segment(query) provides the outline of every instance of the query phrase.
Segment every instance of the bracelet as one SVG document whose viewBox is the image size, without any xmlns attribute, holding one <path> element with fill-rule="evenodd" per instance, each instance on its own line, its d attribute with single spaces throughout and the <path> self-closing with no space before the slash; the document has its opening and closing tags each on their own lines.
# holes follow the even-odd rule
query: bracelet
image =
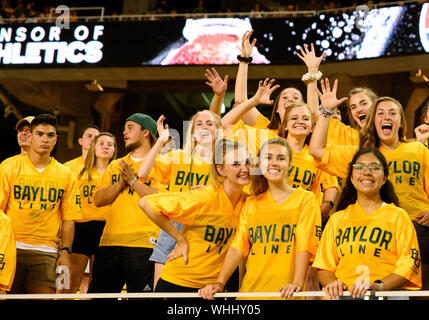
<svg viewBox="0 0 429 320">
<path fill-rule="evenodd" d="M 302 81 L 317 80 L 317 81 L 321 79 L 322 75 L 323 75 L 322 72 L 319 71 L 315 73 L 305 73 L 302 77 Z"/>
<path fill-rule="evenodd" d="M 225 286 L 226 285 L 221 282 L 217 281 L 218 282 L 214 283 L 222 286 L 222 291 L 224 288 Z"/>
<path fill-rule="evenodd" d="M 135 176 L 130 185 L 130 188 L 133 188 L 134 185 L 138 179 L 136 176 Z"/>
<path fill-rule="evenodd" d="M 244 57 L 240 55 L 237 55 L 237 60 L 241 62 L 249 63 L 252 62 L 253 58 L 251 57 Z"/>
<path fill-rule="evenodd" d="M 319 113 L 323 116 L 325 117 L 329 117 L 334 114 L 336 113 L 336 109 L 331 109 L 333 110 L 324 109 L 321 104 L 318 109 Z"/>
</svg>

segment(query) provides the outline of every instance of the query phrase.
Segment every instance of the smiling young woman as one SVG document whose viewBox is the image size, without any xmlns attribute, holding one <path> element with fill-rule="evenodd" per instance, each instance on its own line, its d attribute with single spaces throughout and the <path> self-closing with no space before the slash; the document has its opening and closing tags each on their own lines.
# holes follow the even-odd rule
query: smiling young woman
<svg viewBox="0 0 429 320">
<path fill-rule="evenodd" d="M 398 200 L 391 182 L 387 179 L 389 172 L 388 165 L 384 157 L 378 150 L 370 148 L 358 149 L 350 163 L 346 182 L 340 202 L 338 212 L 332 215 L 322 235 L 321 242 L 313 266 L 318 269 L 319 278 L 324 287 L 324 291 L 330 296 L 337 298 L 346 290 L 350 291 L 353 298 L 359 298 L 369 290 L 378 291 L 402 289 L 411 289 L 415 290 L 421 288 L 421 271 L 419 257 L 419 247 L 414 227 L 407 213 L 402 209 L 398 207 Z"/>
<path fill-rule="evenodd" d="M 382 97 L 377 99 L 367 116 L 367 121 L 360 133 L 360 148 L 369 147 L 379 150 L 386 159 L 390 173 L 388 178 L 392 183 L 398 196 L 400 207 L 406 211 L 414 222 L 421 251 L 422 273 L 422 288 L 426 290 L 429 286 L 429 246 L 428 242 L 429 228 L 429 151 L 422 143 L 414 141 L 407 142 L 406 135 L 407 126 L 404 112 L 400 102 L 390 97 Z M 310 144 L 310 154 L 320 161 L 319 168 L 329 173 L 342 178 L 347 178 L 347 169 L 345 165 L 350 162 L 359 147 L 346 145 L 339 145 L 326 142 L 327 128 L 318 122 L 314 130 Z M 324 102 L 324 93 L 321 98 L 322 106 Z"/>
<path fill-rule="evenodd" d="M 262 145 L 259 152 L 259 167 L 262 174 L 252 176 L 252 192 L 255 196 L 249 197 L 243 207 L 238 228 L 216 280 L 199 291 L 199 295 L 206 299 L 213 299 L 216 292 L 222 291 L 227 281 L 237 266 L 246 258 L 246 272 L 239 292 L 267 292 L 280 291 L 283 298 L 290 298 L 292 294 L 303 290 L 309 261 L 314 254 L 319 240 L 318 235 L 321 231 L 320 208 L 315 198 L 314 194 L 299 187 L 295 189 L 288 185 L 287 178 L 292 158 L 291 149 L 286 140 L 282 138 L 268 140 Z"/>
</svg>

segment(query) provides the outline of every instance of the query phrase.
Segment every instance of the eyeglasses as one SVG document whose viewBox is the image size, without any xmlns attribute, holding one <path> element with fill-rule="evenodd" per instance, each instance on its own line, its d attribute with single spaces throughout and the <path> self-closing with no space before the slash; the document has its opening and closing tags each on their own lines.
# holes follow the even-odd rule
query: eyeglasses
<svg viewBox="0 0 429 320">
<path fill-rule="evenodd" d="M 356 163 L 352 165 L 354 169 L 358 172 L 362 172 L 366 169 L 370 169 L 368 170 L 372 173 L 376 173 L 380 172 L 383 168 L 382 165 L 373 163 L 368 165 L 366 165 L 362 163 Z"/>
</svg>

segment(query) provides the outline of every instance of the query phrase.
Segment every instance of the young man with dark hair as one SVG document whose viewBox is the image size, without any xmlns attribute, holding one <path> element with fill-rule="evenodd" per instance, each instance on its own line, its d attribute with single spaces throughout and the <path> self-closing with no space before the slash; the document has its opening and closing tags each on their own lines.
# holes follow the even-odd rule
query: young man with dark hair
<svg viewBox="0 0 429 320">
<path fill-rule="evenodd" d="M 157 192 L 159 188 L 164 188 L 152 174 L 146 180 L 138 179 L 136 173 L 156 140 L 157 124 L 150 116 L 140 113 L 136 113 L 127 118 L 123 132 L 125 145 L 129 152 L 126 156 L 111 162 L 105 171 L 101 179 L 101 183 L 95 188 L 94 202 L 96 206 L 111 205 L 110 213 L 106 217 L 106 224 L 100 242 L 100 246 L 95 256 L 92 281 L 88 292 L 92 293 L 111 292 L 121 292 L 125 283 L 128 292 L 141 292 L 147 290 L 152 290 L 154 265 L 149 259 L 160 230 L 140 209 L 138 202 L 142 196 Z"/>
<path fill-rule="evenodd" d="M 12 160 L 2 166 L 3 172 L 0 182 L 0 210 L 4 211 L 11 220 L 15 235 L 17 251 L 17 267 L 11 293 L 55 293 L 56 287 L 56 268 L 61 265 L 69 268 L 71 249 L 74 233 L 74 221 L 82 219 L 76 179 L 70 169 L 61 164 L 52 157 L 51 153 L 58 139 L 56 118 L 48 114 L 42 114 L 35 117 L 31 123 L 31 147 L 27 155 Z"/>
</svg>

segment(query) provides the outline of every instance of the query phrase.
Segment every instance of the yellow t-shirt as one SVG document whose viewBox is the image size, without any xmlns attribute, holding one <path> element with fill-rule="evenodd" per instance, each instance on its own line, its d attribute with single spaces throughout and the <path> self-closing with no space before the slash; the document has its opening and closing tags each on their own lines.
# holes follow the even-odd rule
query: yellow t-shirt
<svg viewBox="0 0 429 320">
<path fill-rule="evenodd" d="M 234 141 L 238 141 L 244 144 L 247 148 L 251 155 L 255 157 L 258 153 L 261 145 L 269 139 L 278 138 L 277 131 L 269 129 L 263 128 L 263 129 L 250 126 L 246 125 L 241 119 L 229 130 L 224 130 L 224 136 L 229 139 Z"/>
<path fill-rule="evenodd" d="M 370 214 L 366 213 L 357 202 L 334 214 L 330 218 L 323 232 L 321 242 L 314 262 L 312 267 L 334 272 L 337 278 L 342 281 L 349 287 L 358 280 L 367 280 L 371 282 L 383 278 L 392 273 L 396 274 L 405 278 L 409 281 L 402 289 L 417 289 L 421 288 L 420 252 L 415 229 L 407 213 L 393 204 L 386 204 Z"/>
<path fill-rule="evenodd" d="M 3 165 L 11 161 L 13 161 L 18 158 L 24 155 L 20 154 L 16 154 L 18 155 L 15 155 L 11 157 L 7 158 L 1 162 L 1 165 Z"/>
<path fill-rule="evenodd" d="M 63 164 L 70 168 L 75 175 L 78 180 L 78 184 L 81 201 L 81 210 L 83 219 L 82 222 L 97 220 L 100 221 L 104 221 L 108 211 L 110 210 L 110 206 L 96 207 L 93 202 L 94 190 L 101 178 L 101 175 L 95 167 L 93 167 L 91 177 L 91 181 L 89 181 L 88 173 L 86 171 L 79 179 L 79 174 L 84 167 L 85 163 L 82 157 L 78 157 Z"/>
<path fill-rule="evenodd" d="M 210 184 L 204 188 L 183 192 L 156 194 L 150 195 L 145 198 L 148 204 L 157 214 L 164 215 L 170 220 L 188 225 L 184 236 L 189 244 L 188 265 L 184 265 L 182 257 L 166 263 L 161 272 L 161 278 L 176 285 L 195 288 L 201 288 L 208 284 L 215 282 L 220 271 L 227 251 L 237 227 L 242 206 L 245 200 L 244 193 L 234 209 L 222 186 L 215 186 Z"/>
<path fill-rule="evenodd" d="M 308 251 L 312 260 L 316 253 L 321 231 L 321 218 L 320 207 L 315 198 L 314 194 L 299 187 L 279 206 L 271 195 L 270 191 L 248 198 L 243 208 L 238 229 L 231 246 L 242 252 L 243 256 L 247 257 L 246 272 L 239 292 L 276 292 L 285 285 L 293 281 L 296 253 L 303 251 Z"/>
<path fill-rule="evenodd" d="M 192 155 L 185 153 L 181 150 L 173 150 L 168 153 L 161 155 L 156 158 L 156 164 L 150 173 L 158 177 L 161 183 L 168 186 L 167 191 L 174 192 L 188 191 L 192 186 L 201 185 L 206 185 L 209 180 L 210 170 L 210 164 L 207 164 L 195 151 Z"/>
<path fill-rule="evenodd" d="M 271 121 L 263 115 L 261 114 L 260 113 L 253 127 L 261 129 L 267 129 Z M 274 130 L 273 129 L 274 133 L 278 134 L 278 130 Z"/>
<path fill-rule="evenodd" d="M 67 220 L 82 220 L 78 189 L 76 179 L 70 169 L 61 164 L 51 157 L 51 162 L 41 173 L 36 169 L 27 155 L 9 162 L 3 166 L 4 175 L 0 182 L 1 198 L 1 209 L 5 212 L 11 220 L 14 229 L 16 241 L 32 245 L 44 245 L 56 248 L 58 247 L 62 221 Z"/>
<path fill-rule="evenodd" d="M 429 150 L 424 147 L 424 145 L 418 142 L 409 142 L 407 143 L 402 143 L 394 150 L 388 150 L 381 147 L 379 149 L 386 159 L 389 169 L 389 179 L 394 186 L 395 192 L 399 199 L 399 205 L 409 214 L 412 220 L 421 212 L 429 210 Z M 348 166 L 359 147 L 354 146 L 334 145 L 327 144 L 322 160 L 319 165 L 319 168 L 331 174 L 345 179 L 347 176 Z"/>
<path fill-rule="evenodd" d="M 333 143 L 341 145 L 349 145 L 358 146 L 360 141 L 359 135 L 359 131 L 331 117 L 330 120 L 328 131 L 327 143 Z"/>
<path fill-rule="evenodd" d="M 313 192 L 316 196 L 317 201 L 321 204 L 323 197 L 323 190 L 333 187 L 338 188 L 338 183 L 337 178 L 322 171 L 317 168 L 317 162 L 308 152 L 309 146 L 304 144 L 304 147 L 299 154 L 292 150 L 292 164 L 289 170 L 288 184 L 294 188 L 302 187 L 304 189 Z"/>
<path fill-rule="evenodd" d="M 14 234 L 11 222 L 8 216 L 1 211 L 0 212 L 0 289 L 5 290 L 10 290 L 13 282 L 16 268 L 16 247 Z"/>
<path fill-rule="evenodd" d="M 110 209 L 106 214 L 106 222 L 102 236 L 100 240 L 100 246 L 116 246 L 153 248 L 160 229 L 143 213 L 137 203 L 141 198 L 135 190 L 127 185 L 119 194 L 110 205 Z M 119 171 L 121 159 L 132 165 L 134 172 L 138 172 L 143 160 L 135 163 L 131 158 L 129 153 L 122 158 L 112 161 L 106 169 L 94 191 L 94 196 L 99 189 L 108 187 L 119 181 L 120 172 Z M 153 175 L 149 174 L 151 176 L 144 180 L 139 179 L 139 182 L 144 183 L 153 188 L 158 189 L 166 188 L 157 181 Z"/>
</svg>

